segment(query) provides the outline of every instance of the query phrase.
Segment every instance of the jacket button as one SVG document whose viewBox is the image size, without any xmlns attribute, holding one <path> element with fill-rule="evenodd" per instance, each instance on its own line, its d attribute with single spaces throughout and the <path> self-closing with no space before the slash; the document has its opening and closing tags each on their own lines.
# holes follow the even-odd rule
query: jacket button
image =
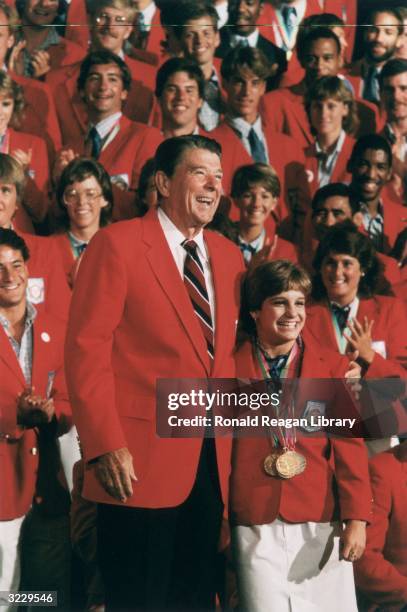
<svg viewBox="0 0 407 612">
<path fill-rule="evenodd" d="M 36 456 L 38 451 L 37 447 L 34 447 L 30 449 L 30 453 L 35 456 L 35 454 Z"/>
</svg>

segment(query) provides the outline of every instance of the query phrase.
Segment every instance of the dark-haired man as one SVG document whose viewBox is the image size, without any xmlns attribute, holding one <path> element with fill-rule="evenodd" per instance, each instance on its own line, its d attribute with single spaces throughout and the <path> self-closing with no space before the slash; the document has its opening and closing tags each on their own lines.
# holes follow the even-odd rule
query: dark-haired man
<svg viewBox="0 0 407 612">
<path fill-rule="evenodd" d="M 403 201 L 407 193 L 407 59 L 391 59 L 384 66 L 380 76 L 380 84 L 382 105 L 386 114 L 386 123 L 384 128 L 382 134 L 391 144 L 393 155 L 393 179 L 392 184 L 397 196 Z"/>
<path fill-rule="evenodd" d="M 221 70 L 223 86 L 227 97 L 227 107 L 225 120 L 210 134 L 221 143 L 225 159 L 232 155 L 237 155 L 241 165 L 254 162 L 269 163 L 275 170 L 281 182 L 281 197 L 277 213 L 280 221 L 291 214 L 295 216 L 304 205 L 307 187 L 304 166 L 304 155 L 297 143 L 290 137 L 268 129 L 259 113 L 261 99 L 265 92 L 268 67 L 267 59 L 260 50 L 248 47 L 236 47 L 223 61 Z M 232 176 L 226 175 L 225 189 L 229 194 Z M 232 219 L 238 219 L 237 209 L 232 209 Z"/>
<path fill-rule="evenodd" d="M 297 49 L 298 60 L 305 71 L 305 76 L 301 81 L 290 87 L 267 93 L 263 98 L 261 112 L 266 124 L 276 131 L 285 133 L 293 137 L 304 148 L 314 144 L 314 136 L 311 131 L 304 104 L 304 97 L 307 90 L 320 78 L 326 76 L 340 76 L 342 64 L 340 40 L 330 27 L 315 27 L 299 37 Z M 357 106 L 360 123 L 359 135 L 376 131 L 378 116 L 376 107 L 371 103 L 357 99 Z M 347 78 L 347 85 L 355 92 L 359 89 L 360 77 Z"/>
<path fill-rule="evenodd" d="M 383 189 L 390 180 L 392 173 L 392 152 L 389 143 L 380 135 L 372 134 L 360 138 L 355 144 L 349 161 L 347 170 L 352 174 L 351 186 L 353 191 L 360 202 L 364 228 L 377 250 L 384 253 L 389 253 L 398 235 L 405 228 L 405 208 L 388 199 L 383 193 Z"/>
<path fill-rule="evenodd" d="M 154 609 L 212 610 L 215 606 L 215 565 L 223 503 L 227 504 L 227 486 L 229 471 L 229 442 L 224 439 L 163 439 L 156 435 L 155 391 L 158 378 L 198 378 L 234 376 L 233 349 L 237 314 L 238 276 L 243 266 L 241 255 L 236 247 L 218 234 L 202 231 L 216 211 L 222 192 L 222 173 L 219 144 L 200 135 L 167 139 L 160 145 L 155 156 L 155 178 L 159 196 L 159 209 L 150 209 L 144 217 L 101 229 L 87 248 L 76 282 L 66 346 L 68 383 L 86 463 L 84 497 L 98 502 L 99 556 L 107 594 L 107 606 L 113 609 Z M 193 288 L 199 280 L 201 298 L 196 297 Z"/>
<path fill-rule="evenodd" d="M 90 16 L 90 41 L 89 52 L 107 51 L 116 55 L 125 62 L 131 74 L 131 83 L 126 101 L 123 108 L 124 114 L 132 120 L 147 123 L 153 102 L 153 92 L 155 80 L 155 71 L 154 67 L 144 62 L 131 58 L 123 52 L 123 46 L 132 30 L 132 24 L 136 11 L 129 0 L 101 0 L 92 4 L 92 10 Z M 86 113 L 77 91 L 77 82 L 80 72 L 81 61 L 79 61 L 58 70 L 51 70 L 47 75 L 46 80 L 52 91 L 59 120 L 63 145 L 75 129 L 86 123 Z"/>
<path fill-rule="evenodd" d="M 220 117 L 224 110 L 224 103 L 220 83 L 220 59 L 215 57 L 215 53 L 220 43 L 220 38 L 218 28 L 218 14 L 214 6 L 207 2 L 197 2 L 185 5 L 180 15 L 177 26 L 173 28 L 174 34 L 179 41 L 184 57 L 188 58 L 197 62 L 203 72 L 205 80 L 204 99 L 199 112 L 200 124 L 208 131 L 214 129 L 219 123 Z"/>
<path fill-rule="evenodd" d="M 137 188 L 140 171 L 145 162 L 154 155 L 156 148 L 162 139 L 160 132 L 155 128 L 132 122 L 122 114 L 122 106 L 127 97 L 131 81 L 131 76 L 125 63 L 116 55 L 107 51 L 90 53 L 82 63 L 78 83 L 78 92 L 84 102 L 88 119 L 87 124 L 67 137 L 65 148 L 59 152 L 54 171 L 54 179 L 56 180 L 66 165 L 77 155 L 87 155 L 99 160 L 109 174 L 113 183 L 115 200 L 113 214 L 114 218 L 118 219 L 131 217 L 133 213 L 134 190 Z"/>
<path fill-rule="evenodd" d="M 238 46 L 247 46 L 261 50 L 267 56 L 269 63 L 269 71 L 268 90 L 277 87 L 280 79 L 287 67 L 286 55 L 284 51 L 261 35 L 257 26 L 257 22 L 263 9 L 263 0 L 229 0 L 228 5 L 228 23 L 220 31 L 221 42 L 216 52 L 217 57 L 225 58 L 229 51 Z"/>
<path fill-rule="evenodd" d="M 0 228 L 0 375 L 2 383 L 0 402 L 0 468 L 2 487 L 7 493 L 0 497 L 0 553 L 2 561 L 0 569 L 0 591 L 18 590 L 20 583 L 21 528 L 27 514 L 24 530 L 23 555 L 27 553 L 25 546 L 36 535 L 30 570 L 36 588 L 55 590 L 59 589 L 59 604 L 66 605 L 68 594 L 58 579 L 69 571 L 70 556 L 64 556 L 65 537 L 69 532 L 69 495 L 57 480 L 57 474 L 44 453 L 56 449 L 55 437 L 65 432 L 70 423 L 70 410 L 64 382 L 63 363 L 64 324 L 47 313 L 37 311 L 27 297 L 29 251 L 23 239 L 12 230 Z M 49 506 L 51 492 L 57 492 L 57 496 Z M 50 549 L 53 555 L 51 563 L 49 556 Z"/>
<path fill-rule="evenodd" d="M 365 99 L 376 104 L 380 104 L 380 95 L 379 76 L 382 69 L 386 62 L 394 56 L 403 32 L 403 20 L 397 9 L 383 5 L 371 11 L 368 16 L 366 24 L 364 28 L 364 55 L 362 59 L 354 63 L 349 70 L 349 74 L 353 76 L 361 76 L 363 80 L 362 91 L 356 92 Z"/>
</svg>

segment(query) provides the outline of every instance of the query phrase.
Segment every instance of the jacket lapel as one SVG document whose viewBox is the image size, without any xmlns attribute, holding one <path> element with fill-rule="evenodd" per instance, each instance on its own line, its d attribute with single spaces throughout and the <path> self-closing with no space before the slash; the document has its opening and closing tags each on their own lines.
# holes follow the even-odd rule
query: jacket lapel
<svg viewBox="0 0 407 612">
<path fill-rule="evenodd" d="M 192 306 L 188 293 L 181 278 L 158 219 L 156 211 L 151 209 L 143 219 L 143 240 L 150 247 L 146 254 L 152 272 L 173 306 L 180 321 L 192 343 L 197 354 L 209 376 L 210 366 L 210 360 L 201 328 Z"/>
<path fill-rule="evenodd" d="M 24 388 L 26 384 L 23 373 L 15 353 L 5 332 L 2 326 L 0 326 L 0 357 L 3 361 L 6 366 L 10 371 L 14 377 L 16 377 Z"/>
</svg>

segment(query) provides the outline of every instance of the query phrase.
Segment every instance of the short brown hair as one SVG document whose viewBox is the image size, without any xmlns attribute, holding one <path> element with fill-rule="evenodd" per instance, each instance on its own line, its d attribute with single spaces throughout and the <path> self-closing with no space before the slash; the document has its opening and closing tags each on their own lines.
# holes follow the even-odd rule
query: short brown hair
<svg viewBox="0 0 407 612">
<path fill-rule="evenodd" d="M 240 72 L 244 68 L 248 69 L 261 79 L 266 80 L 270 77 L 270 63 L 263 52 L 257 48 L 253 48 L 249 46 L 237 46 L 236 48 L 229 52 L 223 61 L 221 67 L 221 76 L 227 81 Z"/>
<path fill-rule="evenodd" d="M 332 98 L 343 103 L 348 109 L 348 114 L 343 120 L 343 128 L 348 134 L 352 134 L 357 130 L 359 123 L 356 104 L 352 92 L 346 85 L 344 80 L 336 76 L 325 76 L 317 80 L 307 92 L 305 98 L 305 108 L 310 122 L 310 112 L 312 101 L 320 101 Z"/>
<path fill-rule="evenodd" d="M 242 285 L 241 298 L 241 304 L 239 322 L 239 338 L 241 342 L 245 335 L 256 336 L 256 325 L 250 313 L 261 309 L 263 302 L 268 298 L 290 290 L 297 290 L 303 292 L 305 299 L 310 295 L 312 286 L 310 277 L 304 269 L 288 260 L 277 260 L 265 262 L 247 272 Z"/>
<path fill-rule="evenodd" d="M 17 193 L 17 199 L 20 203 L 23 198 L 26 181 L 25 173 L 22 165 L 9 155 L 8 154 L 0 153 L 0 182 L 14 185 Z"/>
<path fill-rule="evenodd" d="M 262 186 L 275 197 L 279 197 L 281 192 L 281 186 L 279 178 L 273 167 L 267 164 L 262 163 L 258 163 L 250 164 L 239 167 L 234 174 L 232 181 L 231 194 L 233 198 L 239 197 L 250 188 L 256 185 L 260 185 Z"/>
</svg>

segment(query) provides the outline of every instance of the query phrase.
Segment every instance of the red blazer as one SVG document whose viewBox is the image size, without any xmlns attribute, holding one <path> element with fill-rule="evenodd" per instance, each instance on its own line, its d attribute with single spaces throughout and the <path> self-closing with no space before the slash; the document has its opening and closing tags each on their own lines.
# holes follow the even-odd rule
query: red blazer
<svg viewBox="0 0 407 612">
<path fill-rule="evenodd" d="M 281 29 L 274 9 L 271 3 L 264 3 L 262 12 L 259 17 L 258 24 L 268 24 L 266 25 L 260 25 L 259 29 L 261 34 L 273 43 L 279 46 L 276 36 L 276 34 Z M 304 72 L 298 60 L 295 51 L 288 63 L 287 71 L 282 76 L 282 80 L 279 86 L 283 86 L 287 87 L 296 83 L 303 78 Z M 304 18 L 314 14 L 318 14 L 322 12 L 318 0 L 306 0 L 306 8 Z"/>
<path fill-rule="evenodd" d="M 386 358 L 377 353 L 368 369 L 367 376 L 371 378 L 401 377 L 405 379 L 406 373 L 404 367 L 407 363 L 407 315 L 405 305 L 396 298 L 376 295 L 373 299 L 361 299 L 357 315 L 358 321 L 363 321 L 365 316 L 370 320 L 374 320 L 372 332 L 372 341 L 384 344 L 386 352 Z M 338 351 L 337 343 L 329 309 L 325 303 L 315 303 L 309 307 L 306 325 L 307 329 L 316 340 L 323 338 L 325 348 Z"/>
<path fill-rule="evenodd" d="M 32 153 L 31 161 L 28 168 L 28 175 L 23 200 L 24 210 L 21 206 L 17 211 L 15 221 L 15 225 L 20 228 L 20 218 L 23 223 L 23 217 L 28 213 L 29 218 L 37 222 L 43 221 L 49 209 L 49 200 L 48 196 L 49 186 L 49 161 L 47 149 L 45 141 L 41 138 L 32 134 L 16 131 L 10 128 L 9 131 L 9 154 L 12 154 L 14 150 L 20 149 L 27 153 L 30 149 Z"/>
<path fill-rule="evenodd" d="M 406 228 L 406 222 L 407 216 L 405 207 L 390 200 L 386 196 L 386 194 L 383 190 L 382 195 L 382 199 L 384 207 L 384 235 L 385 239 L 384 252 L 388 254 L 391 250 L 400 232 Z"/>
<path fill-rule="evenodd" d="M 367 545 L 363 556 L 354 566 L 356 583 L 358 588 L 373 606 L 369 610 L 400 610 L 407 601 L 407 557 L 406 553 L 407 543 L 407 448 L 405 443 L 373 457 L 370 461 L 370 470 L 374 501 L 373 510 L 373 518 L 367 530 Z"/>
<path fill-rule="evenodd" d="M 128 187 L 127 191 L 114 186 L 114 205 L 113 216 L 115 220 L 120 220 L 133 217 L 135 212 L 134 207 L 134 191 L 137 187 L 141 170 L 146 161 L 155 155 L 156 149 L 163 139 L 161 133 L 155 128 L 131 121 L 123 115 L 120 120 L 120 130 L 111 142 L 102 151 L 98 160 L 106 169 L 114 183 L 116 178 L 123 177 Z M 85 147 L 85 132 L 83 132 L 80 139 L 72 139 L 67 142 L 67 148 L 71 148 L 80 155 L 86 154 Z"/>
<path fill-rule="evenodd" d="M 160 11 L 157 7 L 152 19 L 152 26 L 149 33 L 145 50 L 151 53 L 155 54 L 159 57 L 163 55 L 163 51 L 164 49 L 161 43 L 165 41 L 166 37 L 165 32 L 161 25 L 160 18 Z"/>
<path fill-rule="evenodd" d="M 29 277 L 28 297 L 35 307 L 40 312 L 45 311 L 51 314 L 55 317 L 65 320 L 68 318 L 68 314 L 71 295 L 59 252 L 52 238 L 47 238 L 19 232 L 20 235 L 26 243 L 29 250 L 30 256 L 28 263 Z"/>
<path fill-rule="evenodd" d="M 326 437 L 323 433 L 320 437 L 298 435 L 296 449 L 306 457 L 307 465 L 303 473 L 285 481 L 266 475 L 263 469 L 263 461 L 272 450 L 271 439 L 266 437 L 234 439 L 231 485 L 231 519 L 234 524 L 246 525 L 267 524 L 279 517 L 287 522 L 300 523 L 309 521 L 322 522 L 351 519 L 371 520 L 371 494 L 368 471 L 367 451 L 363 441 L 359 438 Z M 312 378 L 335 378 L 343 375 L 347 368 L 347 359 L 338 361 L 337 356 L 328 352 L 321 352 L 321 347 L 305 335 L 304 340 L 304 352 L 301 373 L 303 387 L 296 401 L 298 416 L 302 416 L 308 402 L 315 398 L 329 406 L 331 414 L 337 414 L 341 406 L 353 401 L 344 385 L 321 389 Z M 251 343 L 247 342 L 236 353 L 237 377 L 263 380 L 262 374 L 253 355 Z M 335 480 L 339 493 L 334 493 Z"/>
<path fill-rule="evenodd" d="M 268 148 L 269 163 L 276 171 L 280 180 L 282 197 L 280 199 L 277 214 L 280 220 L 299 209 L 303 210 L 306 206 L 306 202 L 308 198 L 306 177 L 304 167 L 304 155 L 297 143 L 291 138 L 283 134 L 278 134 L 263 124 L 264 133 Z M 222 122 L 219 126 L 210 132 L 210 136 L 221 144 L 223 153 L 222 163 L 224 172 L 224 188 L 226 193 L 230 193 L 233 174 L 240 165 L 254 163 L 237 135 L 227 123 Z M 232 206 L 230 216 L 232 220 L 236 220 L 240 217 L 236 207 Z"/>
<path fill-rule="evenodd" d="M 356 140 L 347 134 L 344 141 L 343 146 L 337 158 L 331 177 L 330 182 L 334 183 L 335 182 L 350 183 L 351 179 L 351 174 L 347 172 L 347 165 L 354 145 Z M 310 193 L 310 198 L 312 199 L 319 187 L 318 176 L 318 161 L 316 151 L 315 142 L 304 149 L 305 159 L 305 165 Z"/>
<path fill-rule="evenodd" d="M 49 240 L 52 240 L 58 249 L 61 261 L 66 277 L 68 284 L 70 284 L 70 275 L 73 267 L 75 263 L 75 259 L 67 232 L 62 232 L 64 233 L 55 234 L 49 237 Z"/>
<path fill-rule="evenodd" d="M 71 41 L 80 46 L 86 51 L 88 47 L 90 36 L 85 0 L 77 0 L 74 2 L 70 2 L 68 6 L 66 20 L 66 25 L 64 34 L 66 39 Z"/>
<path fill-rule="evenodd" d="M 51 45 L 47 50 L 50 56 L 50 61 L 51 69 L 56 69 L 62 66 L 67 66 L 82 60 L 86 54 L 86 52 L 83 47 L 70 40 L 60 36 L 60 42 L 55 45 Z"/>
<path fill-rule="evenodd" d="M 78 429 L 86 461 L 118 448 L 129 447 L 138 481 L 133 485 L 135 491 L 126 505 L 152 508 L 176 506 L 185 500 L 193 486 L 202 442 L 200 438 L 178 439 L 159 438 L 156 434 L 156 402 L 155 391 L 157 378 L 187 378 L 234 377 L 233 351 L 238 305 L 239 286 L 238 277 L 243 267 L 242 257 L 237 247 L 216 233 L 204 232 L 212 267 L 216 306 L 215 359 L 211 369 L 202 331 L 158 220 L 156 211 L 151 209 L 144 217 L 112 225 L 99 231 L 86 249 L 75 284 L 66 344 L 66 372 L 71 401 L 75 408 L 74 418 Z M 227 501 L 231 440 L 217 438 L 216 442 L 220 481 L 223 497 Z M 89 465 L 85 471 L 84 498 L 100 502 L 117 503 L 99 487 L 92 470 Z"/>
<path fill-rule="evenodd" d="M 22 516 L 28 512 L 34 495 L 38 465 L 37 431 L 33 429 L 25 429 L 17 424 L 16 401 L 18 396 L 26 387 L 25 379 L 9 340 L 0 325 L 0 376 L 2 383 L 2 391 L 0 399 L 0 482 L 4 493 L 0 498 L 0 520 L 11 520 Z M 52 387 L 56 412 L 61 435 L 66 431 L 70 423 L 70 407 L 66 391 L 63 369 L 64 324 L 49 315 L 39 313 L 34 322 L 32 384 L 39 395 L 45 397 L 53 376 L 55 377 Z"/>
<path fill-rule="evenodd" d="M 80 138 L 86 131 L 88 123 L 88 116 L 85 104 L 77 90 L 77 81 L 80 69 L 80 63 L 75 64 L 49 74 L 48 81 L 55 101 L 55 105 L 61 132 L 63 146 L 72 140 Z M 153 102 L 153 93 L 139 80 L 133 80 L 123 111 L 126 116 L 133 120 L 148 123 Z"/>
<path fill-rule="evenodd" d="M 262 98 L 260 111 L 264 121 L 269 126 L 276 131 L 284 133 L 293 137 L 302 148 L 312 145 L 314 141 L 314 137 L 311 131 L 306 111 L 304 105 L 302 88 L 298 88 L 302 83 L 298 83 L 290 88 L 277 90 L 266 93 Z M 360 124 L 356 137 L 359 137 L 367 133 L 375 132 L 379 123 L 379 118 L 377 108 L 372 104 L 364 100 L 356 99 L 357 108 Z"/>
<path fill-rule="evenodd" d="M 52 161 L 55 151 L 61 147 L 61 135 L 55 107 L 51 91 L 47 84 L 33 79 L 11 73 L 13 80 L 23 88 L 25 104 L 24 112 L 22 120 L 18 130 L 39 136 L 46 141 L 49 155 Z"/>
</svg>

